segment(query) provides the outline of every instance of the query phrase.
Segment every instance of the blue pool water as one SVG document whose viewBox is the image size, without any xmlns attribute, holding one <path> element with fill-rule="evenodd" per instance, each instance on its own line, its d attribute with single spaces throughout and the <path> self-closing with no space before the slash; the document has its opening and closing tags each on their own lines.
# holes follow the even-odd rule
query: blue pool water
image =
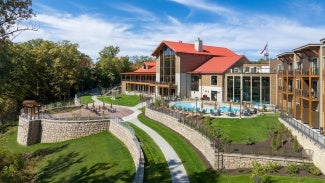
<svg viewBox="0 0 325 183">
<path fill-rule="evenodd" d="M 200 102 L 196 104 L 195 102 L 177 102 L 173 104 L 173 107 L 183 110 L 185 110 L 190 112 L 195 111 L 195 107 L 199 111 L 205 110 L 207 114 L 208 113 L 213 113 L 219 110 L 220 111 L 224 113 L 228 113 L 231 112 L 235 113 L 240 110 L 238 109 L 240 108 L 227 105 L 229 106 L 222 105 L 218 105 L 217 109 L 213 109 L 215 108 L 212 106 L 210 106 L 204 105 L 202 109 L 201 108 L 201 104 Z"/>
</svg>

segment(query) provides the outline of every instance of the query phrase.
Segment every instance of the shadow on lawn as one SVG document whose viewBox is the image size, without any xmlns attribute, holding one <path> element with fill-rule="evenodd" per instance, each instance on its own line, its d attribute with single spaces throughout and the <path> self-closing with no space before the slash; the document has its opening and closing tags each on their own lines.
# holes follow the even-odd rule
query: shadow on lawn
<svg viewBox="0 0 325 183">
<path fill-rule="evenodd" d="M 87 167 L 82 167 L 79 172 L 69 177 L 62 178 L 59 182 L 132 182 L 134 175 L 127 171 L 116 172 L 116 174 L 113 174 L 107 175 L 107 171 L 109 171 L 115 164 L 111 165 L 108 163 L 97 163 L 89 168 Z"/>
<path fill-rule="evenodd" d="M 82 162 L 83 158 L 78 158 L 79 154 L 80 153 L 76 153 L 72 152 L 70 154 L 64 155 L 59 156 L 57 159 L 48 161 L 48 165 L 40 171 L 41 172 L 37 175 L 37 179 L 42 182 L 52 182 L 53 177 L 54 177 L 65 171 L 69 168 L 69 166 L 73 165 L 73 164 Z"/>
</svg>

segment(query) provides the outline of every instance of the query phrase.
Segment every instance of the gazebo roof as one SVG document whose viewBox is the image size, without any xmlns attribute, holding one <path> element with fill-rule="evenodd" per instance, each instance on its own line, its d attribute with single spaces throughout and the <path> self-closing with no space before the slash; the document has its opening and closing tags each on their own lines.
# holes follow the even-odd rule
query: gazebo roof
<svg viewBox="0 0 325 183">
<path fill-rule="evenodd" d="M 34 100 L 24 100 L 23 103 L 24 108 L 25 106 L 28 107 L 40 107 L 40 103 L 39 103 Z"/>
</svg>

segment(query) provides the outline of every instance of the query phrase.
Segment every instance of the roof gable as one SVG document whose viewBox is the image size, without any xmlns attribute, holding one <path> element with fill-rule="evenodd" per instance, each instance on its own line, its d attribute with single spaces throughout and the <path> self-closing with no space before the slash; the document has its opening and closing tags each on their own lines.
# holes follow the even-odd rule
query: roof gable
<svg viewBox="0 0 325 183">
<path fill-rule="evenodd" d="M 233 56 L 238 55 L 232 51 L 228 49 L 223 47 L 219 47 L 203 45 L 203 51 L 197 51 L 194 46 L 194 44 L 180 42 L 164 41 L 154 50 L 155 51 L 151 54 L 154 56 L 156 56 L 159 54 L 159 50 L 163 48 L 164 45 L 168 46 L 171 49 L 177 53 L 181 53 L 196 54 L 202 55 L 221 56 Z"/>
<path fill-rule="evenodd" d="M 223 57 L 214 57 L 204 63 L 193 71 L 188 73 L 223 73 L 229 69 L 237 62 L 245 56 L 241 55 L 235 55 L 237 56 Z"/>
</svg>

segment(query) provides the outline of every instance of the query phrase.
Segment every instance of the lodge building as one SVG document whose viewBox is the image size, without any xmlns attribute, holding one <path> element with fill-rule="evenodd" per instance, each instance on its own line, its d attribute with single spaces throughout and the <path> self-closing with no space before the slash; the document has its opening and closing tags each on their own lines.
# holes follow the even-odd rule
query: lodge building
<svg viewBox="0 0 325 183">
<path fill-rule="evenodd" d="M 122 92 L 129 91 L 136 91 L 162 97 L 197 98 L 205 100 L 236 102 L 244 101 L 252 103 L 257 102 L 270 103 L 275 104 L 277 100 L 277 92 L 270 86 L 275 84 L 276 80 L 276 71 L 270 73 L 270 64 L 257 64 L 252 63 L 243 55 L 239 55 L 227 48 L 204 45 L 202 40 L 197 39 L 194 44 L 180 42 L 166 41 L 162 41 L 155 49 L 152 54 L 156 59 L 151 62 L 145 62 L 142 67 L 133 72 L 122 73 Z"/>
</svg>

